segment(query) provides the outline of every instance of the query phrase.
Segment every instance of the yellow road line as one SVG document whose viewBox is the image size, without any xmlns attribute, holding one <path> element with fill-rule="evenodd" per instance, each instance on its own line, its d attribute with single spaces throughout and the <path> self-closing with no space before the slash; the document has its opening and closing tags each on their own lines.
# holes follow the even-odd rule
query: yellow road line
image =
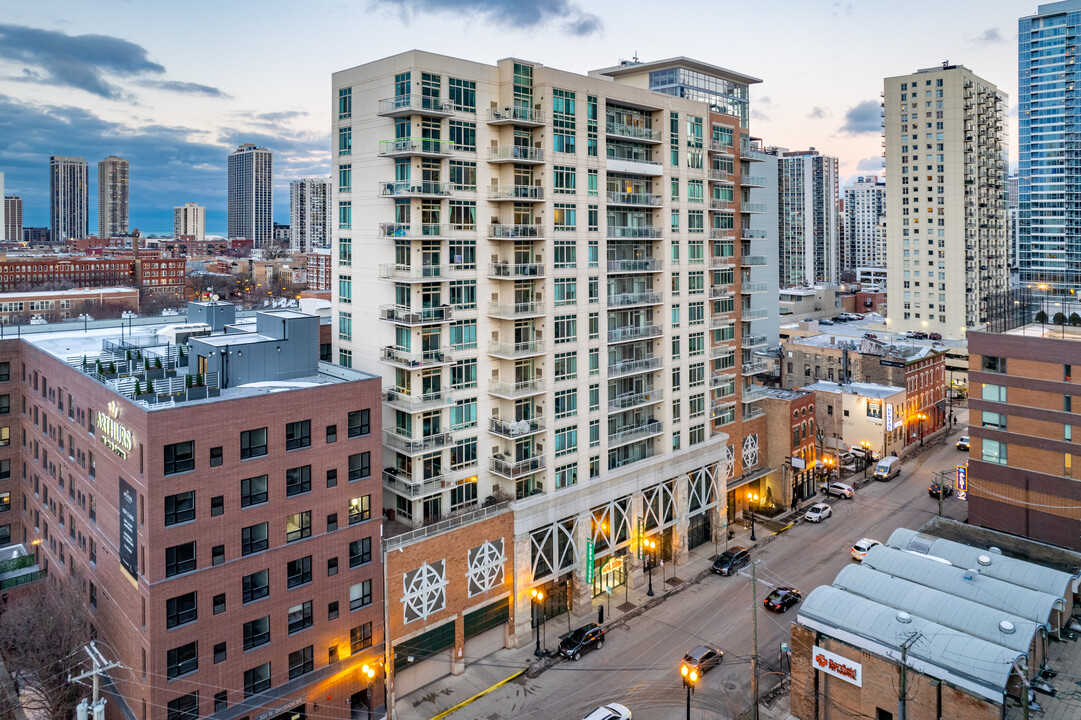
<svg viewBox="0 0 1081 720">
<path fill-rule="evenodd" d="M 528 668 L 524 668 L 501 681 L 448 709 L 434 716 L 431 720 L 440 720 L 496 689 L 517 678 L 526 672 Z"/>
</svg>

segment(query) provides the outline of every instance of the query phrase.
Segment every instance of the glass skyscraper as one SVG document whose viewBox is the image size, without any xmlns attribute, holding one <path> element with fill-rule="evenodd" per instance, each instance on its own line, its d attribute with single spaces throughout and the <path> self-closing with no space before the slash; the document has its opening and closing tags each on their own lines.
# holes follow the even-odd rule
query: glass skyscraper
<svg viewBox="0 0 1081 720">
<path fill-rule="evenodd" d="M 1076 33 L 1081 21 L 1081 0 L 1067 0 L 1038 6 L 1038 13 L 1019 19 L 1019 160 L 1017 245 L 1021 285 L 1041 287 L 1052 293 L 1074 293 L 1081 289 L 1081 114 L 1081 89 L 1075 88 Z"/>
</svg>

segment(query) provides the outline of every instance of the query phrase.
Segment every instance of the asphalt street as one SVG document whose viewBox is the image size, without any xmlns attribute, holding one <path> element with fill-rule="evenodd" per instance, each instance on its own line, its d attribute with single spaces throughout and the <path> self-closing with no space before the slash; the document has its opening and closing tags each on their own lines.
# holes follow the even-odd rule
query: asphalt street
<svg viewBox="0 0 1081 720">
<path fill-rule="evenodd" d="M 519 679 L 493 691 L 461 711 L 477 719 L 520 718 L 579 720 L 602 703 L 616 701 L 631 707 L 635 720 L 658 720 L 684 716 L 686 695 L 678 674 L 683 654 L 701 643 L 723 649 L 724 663 L 701 678 L 691 700 L 691 718 L 734 718 L 751 706 L 752 586 L 748 568 L 745 576 L 710 576 L 608 634 L 604 648 L 584 655 L 579 662 L 561 661 L 534 679 Z M 774 585 L 792 585 L 807 593 L 819 585 L 831 583 L 838 572 L 852 561 L 849 548 L 862 536 L 884 541 L 898 527 L 918 528 L 938 512 L 938 502 L 926 491 L 935 471 L 951 469 L 968 457 L 953 445 L 962 430 L 916 457 L 905 460 L 900 477 L 886 483 L 874 481 L 857 491 L 853 500 L 832 499 L 833 516 L 818 524 L 800 523 L 755 551 L 757 619 L 763 692 L 779 680 L 780 674 L 766 675 L 778 669 L 781 643 L 789 641 L 790 624 L 799 606 L 781 616 L 762 609 L 762 599 Z M 951 497 L 944 504 L 944 514 L 962 521 L 967 516 L 966 504 Z M 959 429 L 967 426 L 967 410 L 956 408 Z"/>
</svg>

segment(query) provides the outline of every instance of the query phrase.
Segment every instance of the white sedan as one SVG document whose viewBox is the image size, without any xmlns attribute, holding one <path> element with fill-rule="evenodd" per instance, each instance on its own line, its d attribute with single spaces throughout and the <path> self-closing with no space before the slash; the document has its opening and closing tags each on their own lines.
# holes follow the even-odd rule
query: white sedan
<svg viewBox="0 0 1081 720">
<path fill-rule="evenodd" d="M 598 708 L 589 714 L 584 720 L 631 720 L 632 716 L 631 710 L 625 706 L 621 704 L 613 702 Z"/>
<path fill-rule="evenodd" d="M 872 548 L 881 544 L 879 541 L 868 538 L 862 538 L 853 545 L 851 549 L 851 554 L 853 558 L 862 562 L 866 555 Z"/>
<path fill-rule="evenodd" d="M 813 522 L 817 523 L 832 515 L 832 510 L 830 506 L 824 503 L 817 503 L 809 508 L 804 517 L 809 522 Z"/>
</svg>

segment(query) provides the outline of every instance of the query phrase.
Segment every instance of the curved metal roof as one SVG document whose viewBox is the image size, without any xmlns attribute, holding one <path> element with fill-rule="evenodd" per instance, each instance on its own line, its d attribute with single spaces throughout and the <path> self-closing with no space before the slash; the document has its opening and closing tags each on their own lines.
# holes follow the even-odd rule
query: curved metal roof
<svg viewBox="0 0 1081 720">
<path fill-rule="evenodd" d="M 892 607 L 971 636 L 1027 654 L 1041 625 L 1037 622 L 903 579 L 861 565 L 850 565 L 842 570 L 833 582 L 833 586 L 872 601 Z M 1010 623 L 1010 632 L 1004 632 L 1001 625 L 1004 621 Z"/>
<path fill-rule="evenodd" d="M 964 568 L 917 553 L 880 545 L 871 549 L 863 560 L 863 566 L 959 597 L 968 598 L 977 603 L 1018 615 L 1046 626 L 1050 630 L 1059 629 L 1051 624 L 1053 610 L 1064 601 L 1060 596 L 1029 589 Z"/>
<path fill-rule="evenodd" d="M 1024 659 L 1025 654 L 951 629 L 917 616 L 906 617 L 895 608 L 859 596 L 831 586 L 820 586 L 810 593 L 801 605 L 798 615 L 799 622 L 849 644 L 897 660 L 901 657 L 901 644 L 915 637 L 909 646 L 906 664 L 917 671 L 967 689 L 1001 704 L 1014 663 Z"/>
<path fill-rule="evenodd" d="M 923 534 L 907 528 L 899 528 L 892 533 L 885 545 L 901 550 L 910 550 L 945 559 L 954 565 L 964 568 L 979 568 L 980 574 L 1034 590 L 1056 595 L 1065 598 L 1069 595 L 1078 576 L 1033 563 L 1021 560 L 946 539 Z M 990 562 L 985 565 L 979 562 L 982 557 Z"/>
</svg>

